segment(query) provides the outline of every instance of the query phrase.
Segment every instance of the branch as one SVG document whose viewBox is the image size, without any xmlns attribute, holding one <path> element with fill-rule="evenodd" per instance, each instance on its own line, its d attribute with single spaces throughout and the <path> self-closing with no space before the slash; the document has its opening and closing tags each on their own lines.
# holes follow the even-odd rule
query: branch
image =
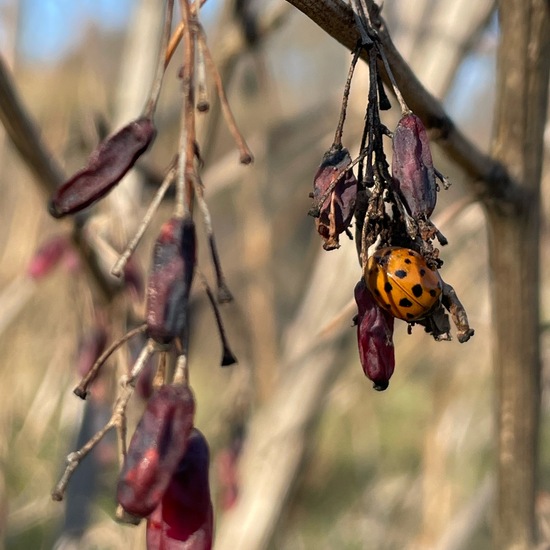
<svg viewBox="0 0 550 550">
<path fill-rule="evenodd" d="M 378 32 L 390 66 L 398 86 L 408 105 L 416 115 L 420 117 L 427 128 L 432 130 L 432 136 L 452 160 L 461 167 L 470 176 L 472 192 L 481 201 L 500 204 L 504 209 L 523 203 L 526 195 L 502 164 L 482 151 L 463 135 L 435 97 L 427 91 L 397 50 L 391 39 L 384 21 L 380 17 Z M 351 8 L 340 0 L 286 0 L 307 16 L 331 36 L 352 52 L 355 48 L 359 36 Z M 391 84 L 381 63 L 380 68 L 386 84 Z M 364 50 L 361 55 L 363 60 L 368 61 L 368 53 Z"/>
<path fill-rule="evenodd" d="M 0 121 L 4 126 L 8 135 L 19 154 L 41 184 L 44 192 L 50 195 L 64 180 L 64 176 L 60 167 L 42 142 L 40 135 L 33 121 L 28 115 L 17 93 L 9 71 L 1 55 L 0 57 Z"/>
</svg>

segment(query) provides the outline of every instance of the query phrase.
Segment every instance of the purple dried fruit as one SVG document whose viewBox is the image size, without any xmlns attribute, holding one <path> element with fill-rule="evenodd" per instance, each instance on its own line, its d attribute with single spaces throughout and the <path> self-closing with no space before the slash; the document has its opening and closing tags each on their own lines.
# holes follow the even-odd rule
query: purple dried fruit
<svg viewBox="0 0 550 550">
<path fill-rule="evenodd" d="M 175 338 L 182 335 L 187 323 L 187 310 L 189 294 L 193 278 L 196 256 L 195 226 L 191 218 L 179 218 L 173 217 L 163 225 L 154 247 L 152 268 L 149 277 L 147 288 L 147 324 L 149 336 L 159 343 L 169 343 Z"/>
<path fill-rule="evenodd" d="M 394 371 L 395 361 L 393 339 L 394 317 L 379 307 L 363 279 L 357 283 L 354 291 L 355 299 L 358 307 L 357 326 L 357 335 L 360 360 L 364 373 L 373 383 L 374 389 L 381 391 L 385 390 Z"/>
<path fill-rule="evenodd" d="M 77 172 L 55 192 L 49 203 L 49 211 L 52 216 L 58 218 L 78 212 L 105 196 L 124 176 L 132 167 L 140 156 L 145 152 L 156 136 L 156 130 L 151 118 L 141 118 L 129 123 L 117 132 L 100 143 L 89 157 L 86 166 Z"/>
<path fill-rule="evenodd" d="M 147 526 L 147 548 L 151 550 L 169 549 L 176 550 L 208 550 L 212 547 L 213 529 L 213 513 L 208 479 L 209 463 L 209 452 L 207 442 L 200 431 L 194 428 L 188 440 L 188 447 L 162 498 L 161 502 L 148 519 Z"/>
<path fill-rule="evenodd" d="M 357 181 L 351 169 L 342 173 L 351 162 L 351 158 L 347 149 L 340 147 L 334 147 L 325 153 L 323 160 L 314 177 L 314 190 L 313 194 L 314 204 L 318 206 L 319 214 L 316 220 L 317 231 L 325 241 L 323 247 L 328 251 L 339 247 L 339 235 L 348 229 L 354 214 L 357 194 Z M 335 184 L 334 180 L 339 174 L 343 175 Z M 322 198 L 328 193 L 326 200 Z"/>
<path fill-rule="evenodd" d="M 392 145 L 393 149 L 392 174 L 396 185 L 410 214 L 415 218 L 424 217 L 429 218 L 435 208 L 437 196 L 437 189 L 433 164 L 427 133 L 420 119 L 415 114 L 407 114 L 401 118 L 393 135 Z"/>
<path fill-rule="evenodd" d="M 140 517 L 144 517 L 152 513 L 159 504 L 187 448 L 194 420 L 195 404 L 191 391 L 187 386 L 177 385 L 166 385 L 157 390 L 149 400 L 145 411 L 132 437 L 117 486 L 117 500 L 128 513 Z"/>
</svg>

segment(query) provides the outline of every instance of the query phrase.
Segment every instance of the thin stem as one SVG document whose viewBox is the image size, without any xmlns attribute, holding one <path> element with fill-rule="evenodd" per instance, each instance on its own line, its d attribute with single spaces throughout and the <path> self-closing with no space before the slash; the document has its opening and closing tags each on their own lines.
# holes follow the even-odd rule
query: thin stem
<svg viewBox="0 0 550 550">
<path fill-rule="evenodd" d="M 339 120 L 334 138 L 333 147 L 342 147 L 342 140 L 343 128 L 346 115 L 351 83 L 355 67 L 359 58 L 361 48 L 358 46 L 353 56 L 344 90 L 341 111 Z"/>
<path fill-rule="evenodd" d="M 237 362 L 236 358 L 229 346 L 223 324 L 222 317 L 213 294 L 204 275 L 197 269 L 197 274 L 208 297 L 214 313 L 223 349 L 222 355 L 221 366 L 228 366 Z"/>
<path fill-rule="evenodd" d="M 133 392 L 133 387 L 123 383 L 121 391 L 114 406 L 112 415 L 106 425 L 101 429 L 82 447 L 78 450 L 67 455 L 67 466 L 59 481 L 52 492 L 52 499 L 57 501 L 63 500 L 66 487 L 72 475 L 80 463 L 99 442 L 105 435 L 111 429 L 119 426 L 125 416 L 125 412 L 127 404 Z"/>
<path fill-rule="evenodd" d="M 144 110 L 144 115 L 148 118 L 152 118 L 158 102 L 159 97 L 166 66 L 165 65 L 165 54 L 169 41 L 173 12 L 174 0 L 167 0 L 167 1 L 161 46 L 157 64 L 156 73 L 148 101 Z"/>
<path fill-rule="evenodd" d="M 217 285 L 218 303 L 224 303 L 231 302 L 233 298 L 225 279 L 221 265 L 215 237 L 212 225 L 211 218 L 207 203 L 204 198 L 204 187 L 199 175 L 193 179 L 197 201 L 202 213 L 213 265 L 215 270 L 216 280 Z"/>
<path fill-rule="evenodd" d="M 240 155 L 240 162 L 243 164 L 250 164 L 253 160 L 253 155 L 237 126 L 232 112 L 227 99 L 221 77 L 215 64 L 212 57 L 206 41 L 206 36 L 203 28 L 199 24 L 198 31 L 199 29 L 198 37 L 202 45 L 205 60 L 216 87 L 220 102 L 221 107 L 229 129 L 238 147 Z"/>
<path fill-rule="evenodd" d="M 117 277 L 121 277 L 125 267 L 129 259 L 134 252 L 141 240 L 145 232 L 162 201 L 166 192 L 172 183 L 177 173 L 177 158 L 171 164 L 170 168 L 165 177 L 162 183 L 157 190 L 133 238 L 119 257 L 117 261 L 111 270 L 111 274 Z"/>
<path fill-rule="evenodd" d="M 137 378 L 145 366 L 148 360 L 157 348 L 155 341 L 149 338 L 146 344 L 142 349 L 138 357 L 135 362 L 133 367 L 129 375 L 125 378 L 125 383 L 129 385 L 134 386 Z"/>
<path fill-rule="evenodd" d="M 173 381 L 174 384 L 182 384 L 189 385 L 189 371 L 187 361 L 187 349 L 185 352 L 180 354 L 177 358 L 176 366 Z"/>
<path fill-rule="evenodd" d="M 183 34 L 184 46 L 184 55 L 182 73 L 183 101 L 180 140 L 180 152 L 178 170 L 178 183 L 176 197 L 175 216 L 183 217 L 191 214 L 193 206 L 194 196 L 193 186 L 189 176 L 195 172 L 196 135 L 195 130 L 194 91 L 195 51 L 196 29 L 197 25 L 193 17 L 187 0 L 180 0 L 182 19 L 184 26 Z"/>
<path fill-rule="evenodd" d="M 406 103 L 400 91 L 394 78 L 393 73 L 384 52 L 383 47 L 379 42 L 377 48 L 380 56 L 384 64 L 385 69 L 397 99 L 400 105 L 402 113 L 402 117 L 412 112 Z"/>
<path fill-rule="evenodd" d="M 152 384 L 153 389 L 158 389 L 163 386 L 166 382 L 167 360 L 167 352 L 161 352 L 159 356 L 159 360 L 155 374 L 153 379 Z"/>
<path fill-rule="evenodd" d="M 165 53 L 164 64 L 165 68 L 167 67 L 173 55 L 183 36 L 184 28 L 185 26 L 183 21 L 181 21 L 176 28 L 172 35 L 170 39 Z M 202 7 L 207 0 L 200 0 L 200 6 Z"/>
<path fill-rule="evenodd" d="M 369 35 L 363 18 L 364 16 L 362 7 L 359 0 L 352 0 L 352 8 L 357 27 L 359 31 L 361 38 L 361 42 L 362 46 L 372 46 L 373 42 Z"/>
<path fill-rule="evenodd" d="M 147 324 L 143 324 L 132 330 L 131 330 L 114 343 L 102 353 L 88 372 L 83 378 L 77 387 L 72 391 L 80 398 L 85 399 L 87 395 L 88 387 L 95 379 L 100 368 L 112 354 L 123 344 L 136 335 L 145 331 L 147 327 Z"/>
<path fill-rule="evenodd" d="M 197 103 L 196 107 L 199 112 L 207 112 L 210 108 L 210 104 L 206 76 L 206 71 L 204 55 L 204 45 L 202 41 L 198 41 L 197 58 L 197 62 L 196 66 L 197 70 Z"/>
</svg>

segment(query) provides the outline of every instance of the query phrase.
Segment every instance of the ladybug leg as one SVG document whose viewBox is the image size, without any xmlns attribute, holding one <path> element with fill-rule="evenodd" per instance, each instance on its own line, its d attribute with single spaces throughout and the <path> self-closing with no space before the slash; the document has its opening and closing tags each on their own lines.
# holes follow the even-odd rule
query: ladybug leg
<svg viewBox="0 0 550 550">
<path fill-rule="evenodd" d="M 452 286 L 443 281 L 442 297 L 441 299 L 444 306 L 449 312 L 458 331 L 457 333 L 457 337 L 460 343 L 467 342 L 474 334 L 474 330 L 470 328 L 467 316 L 466 311 L 457 296 L 455 291 Z"/>
</svg>

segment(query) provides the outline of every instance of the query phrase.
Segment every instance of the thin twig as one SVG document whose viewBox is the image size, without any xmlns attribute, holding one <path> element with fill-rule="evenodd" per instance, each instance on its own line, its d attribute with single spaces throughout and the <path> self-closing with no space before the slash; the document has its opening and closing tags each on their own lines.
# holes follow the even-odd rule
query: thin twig
<svg viewBox="0 0 550 550">
<path fill-rule="evenodd" d="M 137 378 L 145 366 L 147 362 L 153 353 L 158 350 L 161 351 L 160 347 L 153 339 L 149 338 L 146 344 L 142 349 L 139 355 L 134 364 L 133 368 L 128 376 L 124 377 L 124 383 L 134 386 Z"/>
<path fill-rule="evenodd" d="M 175 371 L 173 379 L 173 384 L 189 384 L 189 371 L 187 363 L 187 352 L 185 349 L 185 352 L 180 354 L 177 358 Z"/>
<path fill-rule="evenodd" d="M 204 46 L 202 41 L 198 41 L 197 58 L 196 68 L 197 70 L 197 102 L 196 107 L 198 112 L 207 112 L 210 108 L 210 103 L 208 94 L 208 90 L 206 78 L 206 71 L 204 55 Z"/>
<path fill-rule="evenodd" d="M 237 362 L 236 358 L 229 346 L 220 312 L 213 294 L 204 275 L 197 269 L 197 274 L 211 304 L 215 317 L 222 345 L 223 351 L 222 355 L 221 366 L 228 366 Z"/>
<path fill-rule="evenodd" d="M 240 162 L 243 164 L 250 164 L 253 160 L 253 156 L 244 138 L 239 130 L 228 102 L 220 75 L 209 50 L 206 40 L 206 36 L 203 28 L 199 24 L 198 31 L 199 29 L 198 37 L 202 45 L 204 55 L 207 65 L 215 84 L 219 98 L 221 107 L 229 129 L 238 147 L 240 155 Z"/>
<path fill-rule="evenodd" d="M 192 183 L 189 178 L 195 171 L 196 134 L 195 129 L 194 92 L 195 51 L 196 29 L 196 23 L 193 17 L 187 0 L 180 0 L 182 19 L 184 26 L 183 32 L 184 48 L 184 55 L 182 73 L 183 101 L 179 148 L 178 181 L 176 192 L 176 202 L 174 215 L 181 217 L 191 215 L 194 201 L 194 192 Z"/>
<path fill-rule="evenodd" d="M 200 209 L 202 213 L 211 255 L 211 259 L 214 267 L 216 278 L 218 302 L 223 303 L 231 302 L 233 298 L 232 294 L 228 286 L 222 269 L 213 228 L 210 214 L 208 206 L 204 198 L 204 186 L 198 173 L 193 180 L 195 191 L 195 195 Z"/>
<path fill-rule="evenodd" d="M 96 433 L 83 447 L 67 456 L 67 466 L 59 481 L 52 492 L 52 499 L 56 501 L 63 500 L 66 487 L 72 475 L 83 459 L 99 442 L 105 435 L 109 431 L 120 424 L 121 420 L 125 415 L 125 410 L 128 402 L 133 392 L 133 387 L 127 384 L 122 384 L 120 393 L 113 409 L 113 413 L 110 419 L 105 426 Z"/>
<path fill-rule="evenodd" d="M 333 147 L 342 147 L 342 140 L 343 128 L 346 115 L 350 89 L 355 67 L 359 58 L 360 50 L 359 45 L 354 53 L 345 85 L 340 115 L 333 143 Z"/>
<path fill-rule="evenodd" d="M 164 65 L 166 69 L 173 55 L 183 36 L 184 28 L 185 26 L 183 21 L 181 21 L 176 28 L 171 37 L 167 46 L 164 59 Z M 200 6 L 202 7 L 207 0 L 200 0 Z"/>
<path fill-rule="evenodd" d="M 123 344 L 136 335 L 145 331 L 147 327 L 145 323 L 134 329 L 131 330 L 114 343 L 102 353 L 88 372 L 83 378 L 77 387 L 73 391 L 78 397 L 85 399 L 87 395 L 88 387 L 95 379 L 101 366 L 102 366 L 111 355 L 115 351 Z"/>
<path fill-rule="evenodd" d="M 137 247 L 160 204 L 166 192 L 172 183 L 177 173 L 177 158 L 172 162 L 168 171 L 162 183 L 157 190 L 133 238 L 119 257 L 117 261 L 111 270 L 111 274 L 117 277 L 121 277 L 127 262 Z"/>
<path fill-rule="evenodd" d="M 382 60 L 393 89 L 402 111 L 402 117 L 412 112 L 406 103 L 394 78 L 393 73 L 386 57 L 382 44 L 378 43 L 377 45 L 377 49 Z"/>
<path fill-rule="evenodd" d="M 172 21 L 173 13 L 174 0 L 167 0 L 167 4 L 165 10 L 165 17 L 161 44 L 155 77 L 152 86 L 149 98 L 143 113 L 145 117 L 152 118 L 154 114 L 158 101 L 166 66 L 164 61 L 167 48 L 170 37 L 170 33 Z"/>
</svg>

